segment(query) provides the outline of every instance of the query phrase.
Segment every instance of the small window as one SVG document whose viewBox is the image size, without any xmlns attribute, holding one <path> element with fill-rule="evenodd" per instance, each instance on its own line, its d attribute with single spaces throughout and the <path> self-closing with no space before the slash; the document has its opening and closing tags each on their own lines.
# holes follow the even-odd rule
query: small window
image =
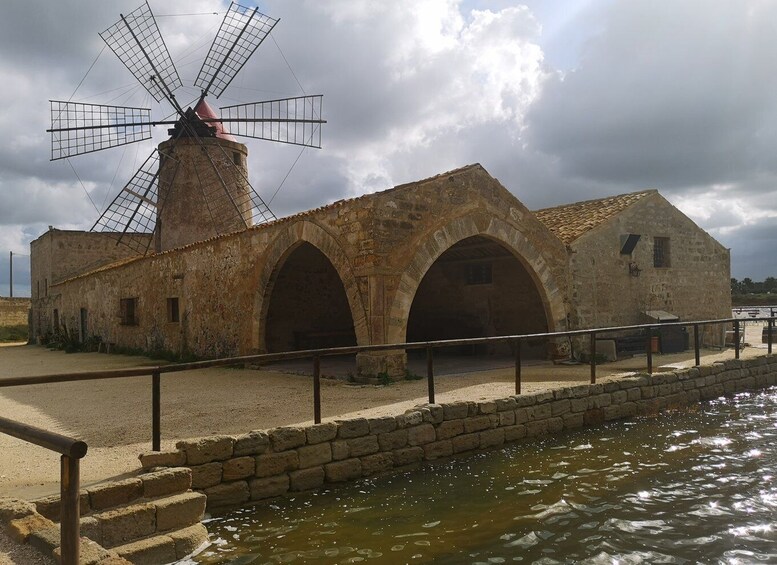
<svg viewBox="0 0 777 565">
<path fill-rule="evenodd" d="M 233 151 L 233 162 L 234 164 L 239 166 L 242 164 L 241 161 L 241 155 L 238 151 Z"/>
<path fill-rule="evenodd" d="M 179 299 L 176 297 L 167 298 L 167 318 L 169 323 L 177 323 L 180 321 L 179 316 Z"/>
<path fill-rule="evenodd" d="M 659 268 L 665 268 L 670 267 L 670 239 L 667 237 L 654 237 L 654 267 Z"/>
<path fill-rule="evenodd" d="M 473 285 L 492 284 L 492 267 L 491 263 L 474 263 L 466 266 L 466 285 Z"/>
<path fill-rule="evenodd" d="M 120 309 L 121 325 L 138 325 L 137 310 L 137 298 L 124 298 L 120 300 Z"/>
<path fill-rule="evenodd" d="M 630 234 L 626 235 L 621 235 L 621 246 L 620 255 L 631 255 L 633 252 L 641 236 L 638 234 Z"/>
</svg>

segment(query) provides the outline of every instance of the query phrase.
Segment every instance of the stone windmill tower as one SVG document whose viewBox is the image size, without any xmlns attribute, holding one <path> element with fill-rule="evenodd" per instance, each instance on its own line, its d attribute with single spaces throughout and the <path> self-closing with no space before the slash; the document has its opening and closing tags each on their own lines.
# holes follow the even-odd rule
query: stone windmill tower
<svg viewBox="0 0 777 565">
<path fill-rule="evenodd" d="M 157 102 L 168 101 L 177 119 L 152 121 L 151 109 L 58 101 L 51 102 L 52 161 L 150 139 L 153 126 L 167 125 L 170 138 L 153 151 L 92 227 L 92 231 L 108 233 L 140 254 L 171 249 L 275 219 L 274 215 L 248 181 L 247 147 L 232 136 L 239 136 L 317 148 L 321 147 L 322 95 L 310 95 L 222 107 L 218 116 L 205 99 L 209 95 L 220 96 L 278 22 L 258 11 L 232 2 L 194 83 L 201 91 L 199 99 L 185 111 L 176 99 L 175 92 L 182 84 L 147 2 L 99 35 Z"/>
</svg>

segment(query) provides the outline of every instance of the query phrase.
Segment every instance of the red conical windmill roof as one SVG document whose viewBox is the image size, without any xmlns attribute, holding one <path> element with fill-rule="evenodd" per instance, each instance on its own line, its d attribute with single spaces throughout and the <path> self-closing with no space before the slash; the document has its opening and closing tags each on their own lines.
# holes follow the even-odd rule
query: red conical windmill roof
<svg viewBox="0 0 777 565">
<path fill-rule="evenodd" d="M 204 99 L 201 99 L 194 108 L 195 113 L 202 119 L 218 119 L 219 117 Z M 225 128 L 222 122 L 218 121 L 213 122 L 208 122 L 208 124 L 216 128 L 216 137 L 230 141 L 236 142 L 236 140 Z"/>
</svg>

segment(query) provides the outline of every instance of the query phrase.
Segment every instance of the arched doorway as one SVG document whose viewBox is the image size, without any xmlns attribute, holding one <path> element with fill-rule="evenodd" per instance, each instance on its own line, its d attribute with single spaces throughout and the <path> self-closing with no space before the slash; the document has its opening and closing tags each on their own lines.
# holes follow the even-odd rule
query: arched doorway
<svg viewBox="0 0 777 565">
<path fill-rule="evenodd" d="M 421 280 L 411 306 L 407 324 L 407 340 L 411 342 L 461 338 L 548 332 L 549 327 L 542 298 L 534 280 L 522 262 L 501 243 L 485 236 L 471 236 L 451 246 L 436 259 Z M 508 353 L 509 345 L 497 347 L 460 348 L 457 353 Z M 545 357 L 545 343 L 527 343 L 527 355 Z"/>
<path fill-rule="evenodd" d="M 270 352 L 357 345 L 353 318 L 344 286 L 336 270 L 328 258 L 312 244 L 302 241 L 288 253 L 285 260 L 281 260 L 273 273 L 264 331 L 265 351 Z"/>
</svg>

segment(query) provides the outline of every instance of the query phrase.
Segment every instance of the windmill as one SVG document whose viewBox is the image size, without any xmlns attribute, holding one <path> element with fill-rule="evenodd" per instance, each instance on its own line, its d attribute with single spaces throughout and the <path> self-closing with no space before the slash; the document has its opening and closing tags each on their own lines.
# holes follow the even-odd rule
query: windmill
<svg viewBox="0 0 777 565">
<path fill-rule="evenodd" d="M 51 160 L 62 159 L 150 139 L 153 126 L 167 125 L 171 137 L 152 152 L 95 223 L 90 231 L 110 234 L 139 254 L 147 254 L 153 243 L 154 251 L 161 251 L 274 220 L 275 216 L 248 181 L 246 161 L 247 148 L 232 136 L 238 136 L 317 148 L 321 148 L 322 95 L 309 95 L 221 107 L 219 117 L 206 101 L 207 95 L 220 96 L 279 21 L 250 8 L 232 2 L 216 35 L 194 83 L 201 93 L 196 103 L 184 110 L 175 97 L 175 91 L 183 85 L 147 2 L 99 34 L 104 41 L 139 82 L 158 103 L 165 101 L 172 107 L 174 119 L 151 120 L 151 109 L 51 100 Z"/>
</svg>

